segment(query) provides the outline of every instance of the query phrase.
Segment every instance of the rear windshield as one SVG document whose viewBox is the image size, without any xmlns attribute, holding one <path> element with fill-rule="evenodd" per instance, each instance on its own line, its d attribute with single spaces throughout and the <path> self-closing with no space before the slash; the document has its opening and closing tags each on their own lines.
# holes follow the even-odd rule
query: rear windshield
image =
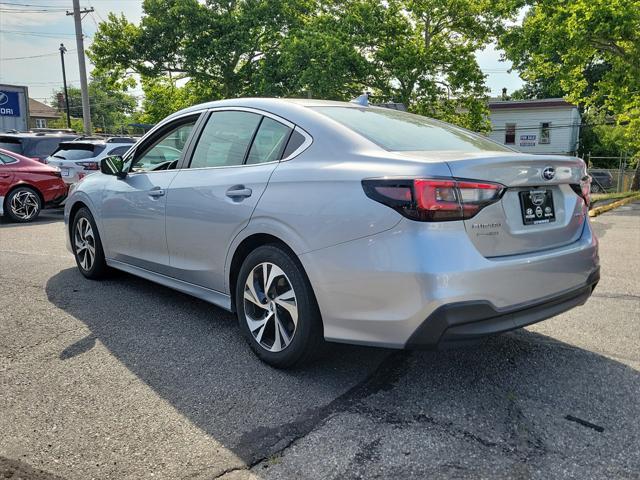
<svg viewBox="0 0 640 480">
<path fill-rule="evenodd" d="M 450 150 L 471 152 L 480 151 L 512 151 L 512 150 L 483 137 L 460 128 L 421 116 L 389 109 L 365 107 L 361 108 L 333 107 L 311 107 L 312 109 L 337 121 L 352 130 L 384 148 L 391 151 L 433 151 Z"/>
<path fill-rule="evenodd" d="M 78 145 L 73 147 L 67 146 L 61 146 L 58 150 L 53 153 L 52 157 L 67 160 L 80 160 L 95 157 L 106 147 L 98 145 Z"/>
<path fill-rule="evenodd" d="M 10 138 L 0 138 L 0 148 L 16 153 L 21 154 L 23 153 L 22 145 L 19 140 Z"/>
</svg>

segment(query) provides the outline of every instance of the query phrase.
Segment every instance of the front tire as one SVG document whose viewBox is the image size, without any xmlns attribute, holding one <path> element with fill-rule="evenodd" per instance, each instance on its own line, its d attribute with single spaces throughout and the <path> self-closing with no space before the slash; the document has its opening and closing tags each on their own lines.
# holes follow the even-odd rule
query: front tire
<svg viewBox="0 0 640 480">
<path fill-rule="evenodd" d="M 26 223 L 35 220 L 39 215 L 42 208 L 42 203 L 39 194 L 31 187 L 22 186 L 13 190 L 5 199 L 4 210 L 12 221 L 19 223 Z"/>
<path fill-rule="evenodd" d="M 107 267 L 101 242 L 97 227 L 91 212 L 85 207 L 81 207 L 73 218 L 71 233 L 71 243 L 78 268 L 85 277 L 91 279 L 101 279 L 107 274 Z"/>
<path fill-rule="evenodd" d="M 243 263 L 237 279 L 235 295 L 236 310 L 240 328 L 251 348 L 260 359 L 276 368 L 286 368 L 306 362 L 315 357 L 324 341 L 323 336 L 321 316 L 310 284 L 301 266 L 295 258 L 285 250 L 276 245 L 265 245 L 258 248 L 249 254 Z"/>
</svg>

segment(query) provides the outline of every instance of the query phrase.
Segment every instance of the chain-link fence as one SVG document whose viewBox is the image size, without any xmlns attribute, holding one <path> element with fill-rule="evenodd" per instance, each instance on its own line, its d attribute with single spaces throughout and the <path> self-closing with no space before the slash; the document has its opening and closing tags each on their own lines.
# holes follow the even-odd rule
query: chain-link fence
<svg viewBox="0 0 640 480">
<path fill-rule="evenodd" d="M 592 193 L 617 193 L 630 191 L 635 173 L 636 169 L 629 166 L 630 157 L 623 155 L 614 157 L 592 156 L 589 153 L 584 159 L 589 167 L 588 172 L 592 179 Z M 614 166 L 618 168 L 609 168 Z"/>
<path fill-rule="evenodd" d="M 592 193 L 597 193 L 626 192 L 631 190 L 632 181 L 635 174 L 635 169 L 612 169 L 590 168 L 588 172 L 592 179 L 592 184 L 591 189 Z"/>
</svg>

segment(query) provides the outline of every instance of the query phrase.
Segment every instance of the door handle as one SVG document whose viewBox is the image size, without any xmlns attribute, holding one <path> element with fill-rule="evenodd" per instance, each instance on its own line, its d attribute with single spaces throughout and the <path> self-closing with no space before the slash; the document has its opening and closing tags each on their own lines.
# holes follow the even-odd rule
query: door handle
<svg viewBox="0 0 640 480">
<path fill-rule="evenodd" d="M 244 185 L 239 185 L 229 188 L 226 192 L 226 196 L 227 196 L 233 199 L 237 199 L 250 197 L 252 194 L 252 190 L 243 186 Z"/>
<path fill-rule="evenodd" d="M 8 178 L 11 176 L 8 174 L 0 174 L 0 178 Z"/>
<path fill-rule="evenodd" d="M 152 197 L 160 197 L 165 195 L 165 190 L 160 188 L 154 188 L 148 192 L 148 195 Z"/>
</svg>

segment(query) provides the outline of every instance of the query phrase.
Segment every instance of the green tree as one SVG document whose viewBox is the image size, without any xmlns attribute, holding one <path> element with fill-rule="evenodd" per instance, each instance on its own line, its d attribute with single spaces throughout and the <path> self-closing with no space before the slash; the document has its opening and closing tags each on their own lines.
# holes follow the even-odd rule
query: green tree
<svg viewBox="0 0 640 480">
<path fill-rule="evenodd" d="M 125 82 L 111 80 L 108 76 L 99 76 L 93 75 L 89 83 L 89 96 L 91 117 L 93 128 L 109 132 L 118 132 L 127 126 L 129 116 L 133 114 L 137 107 L 137 98 L 124 90 L 132 85 L 132 80 Z M 77 128 L 78 121 L 74 127 L 74 119 L 83 119 L 81 91 L 79 87 L 68 87 L 70 114 L 72 118 L 72 127 Z M 51 126 L 66 127 L 66 112 L 64 100 L 64 88 L 59 88 L 53 92 L 51 104 L 59 108 L 62 118 L 56 123 L 60 124 Z"/>
<path fill-rule="evenodd" d="M 622 127 L 615 130 L 600 129 L 600 134 L 623 138 L 628 151 L 638 154 L 640 150 L 640 0 L 545 0 L 533 2 L 521 25 L 512 27 L 500 40 L 500 44 L 505 50 L 507 56 L 530 84 L 549 84 L 562 90 L 568 100 L 581 106 L 590 117 L 599 119 L 612 118 Z"/>
<path fill-rule="evenodd" d="M 505 28 L 504 23 L 513 17 L 523 0 L 284 0 L 277 2 L 262 0 L 235 2 L 215 0 L 144 0 L 141 24 L 134 25 L 121 16 L 112 15 L 99 26 L 89 54 L 98 72 L 119 78 L 134 72 L 142 76 L 144 92 L 152 98 L 142 106 L 149 117 L 156 120 L 163 111 L 195 101 L 250 95 L 297 96 L 346 100 L 369 89 L 377 100 L 403 102 L 413 111 L 455 122 L 474 129 L 486 129 L 486 81 L 475 60 L 475 52 L 494 39 Z"/>
</svg>

